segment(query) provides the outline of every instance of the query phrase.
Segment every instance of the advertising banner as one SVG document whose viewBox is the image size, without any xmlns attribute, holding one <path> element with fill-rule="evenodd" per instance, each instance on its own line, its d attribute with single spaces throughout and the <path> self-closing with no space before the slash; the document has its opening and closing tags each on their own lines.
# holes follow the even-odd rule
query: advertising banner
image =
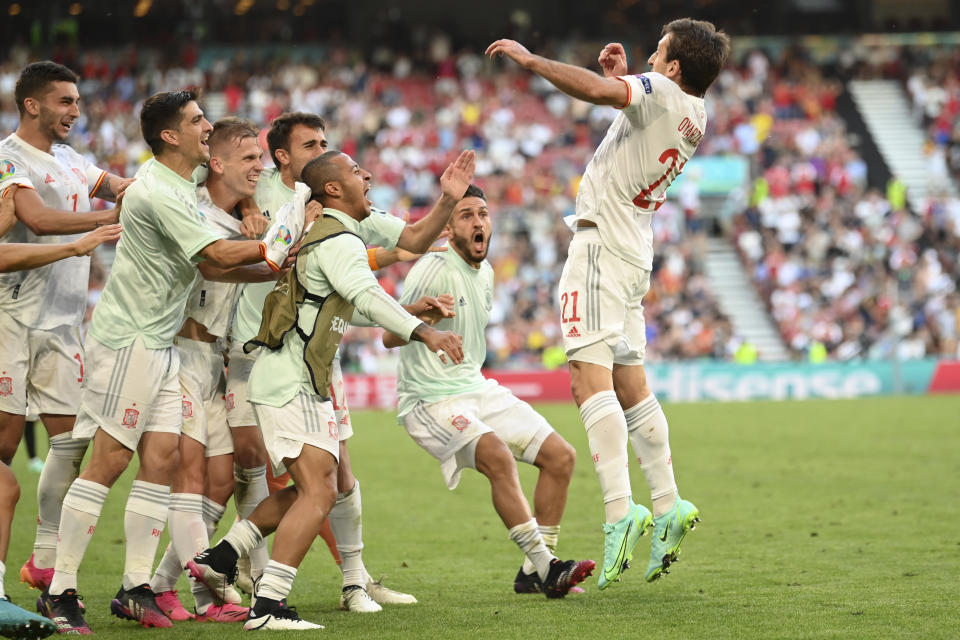
<svg viewBox="0 0 960 640">
<path fill-rule="evenodd" d="M 960 392 L 960 362 L 924 359 L 904 362 L 788 363 L 758 363 L 750 365 L 707 362 L 657 363 L 646 366 L 648 384 L 663 402 L 777 400 L 816 398 L 850 398 L 863 396 Z M 490 370 L 484 372 L 486 377 L 496 379 L 520 398 L 529 402 L 571 402 L 569 372 L 564 369 L 555 371 L 516 371 Z M 395 376 L 390 374 L 372 375 L 344 374 L 351 408 L 396 408 L 396 391 Z"/>
</svg>

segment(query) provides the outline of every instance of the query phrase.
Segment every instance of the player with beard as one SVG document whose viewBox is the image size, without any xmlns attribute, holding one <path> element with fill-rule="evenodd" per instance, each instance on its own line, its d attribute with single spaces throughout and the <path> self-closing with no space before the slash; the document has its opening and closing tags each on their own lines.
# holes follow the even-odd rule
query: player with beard
<svg viewBox="0 0 960 640">
<path fill-rule="evenodd" d="M 145 100 L 140 116 L 142 135 L 156 156 L 139 169 L 136 182 L 127 190 L 120 219 L 125 229 L 108 280 L 90 322 L 87 350 L 87 369 L 74 434 L 77 438 L 93 438 L 92 458 L 64 497 L 54 577 L 37 605 L 65 633 L 91 633 L 77 601 L 77 574 L 109 490 L 138 451 L 140 464 L 126 505 L 124 524 L 126 553 L 123 583 L 111 607 L 147 626 L 172 626 L 170 620 L 158 609 L 149 584 L 155 551 L 168 514 L 170 484 L 178 464 L 182 409 L 178 354 L 172 341 L 183 323 L 185 305 L 197 275 L 197 262 L 207 260 L 224 269 L 262 261 L 257 240 L 227 241 L 199 214 L 193 171 L 210 158 L 207 140 L 212 129 L 198 104 L 196 90 L 158 93 Z"/>
<path fill-rule="evenodd" d="M 23 565 L 19 577 L 33 588 L 44 589 L 52 578 L 62 501 L 71 482 L 76 478 L 87 442 L 71 439 L 84 369 L 84 352 L 79 329 L 86 309 L 90 259 L 84 252 L 32 270 L 8 273 L 0 276 L 0 370 L 6 372 L 0 376 L 0 459 L 9 465 L 24 431 L 27 406 L 41 417 L 50 437 L 50 451 L 38 483 L 38 519 L 33 554 Z M 36 246 L 71 243 L 83 232 L 117 221 L 117 210 L 90 211 L 93 197 L 115 200 L 130 181 L 101 170 L 64 143 L 80 117 L 80 99 L 77 87 L 78 77 L 70 69 L 50 61 L 30 63 L 19 75 L 14 92 L 20 118 L 17 130 L 0 143 L 0 192 L 19 186 L 14 192 L 17 223 L 0 238 L 1 252 L 11 243 L 28 243 Z"/>
<path fill-rule="evenodd" d="M 235 448 L 235 498 L 239 515 L 246 518 L 266 495 L 266 450 L 250 404 L 247 400 L 247 382 L 258 353 L 246 354 L 242 346 L 255 336 L 260 326 L 264 300 L 273 287 L 270 282 L 244 285 L 237 307 L 236 319 L 233 325 L 226 394 L 227 413 Z M 362 506 L 359 484 L 352 471 L 347 443 L 353 432 L 338 354 L 333 365 L 330 394 L 337 416 L 340 445 L 338 472 L 338 500 L 330 515 L 329 524 L 336 539 L 336 547 L 331 550 L 343 560 L 337 563 L 344 574 L 339 607 L 354 612 L 379 612 L 382 604 L 412 604 L 418 602 L 414 596 L 391 589 L 371 577 L 362 560 Z M 256 203 L 260 210 L 275 218 L 282 207 L 297 197 L 296 185 L 306 164 L 326 151 L 325 121 L 312 113 L 285 113 L 272 122 L 267 135 L 268 146 L 277 168 L 263 172 L 257 189 Z M 445 194 L 425 217 L 413 224 L 375 208 L 359 224 L 359 233 L 366 244 L 379 246 L 368 250 L 368 260 L 372 269 L 381 268 L 399 260 L 410 260 L 428 250 L 444 228 L 457 199 Z M 279 220 L 274 220 L 265 240 L 269 246 L 292 246 L 295 239 L 290 237 L 290 229 Z M 250 556 L 252 578 L 258 577 L 266 563 L 265 545 L 260 545 Z M 305 220 L 297 220 L 294 225 L 303 229 Z"/>
<path fill-rule="evenodd" d="M 575 462 L 575 451 L 538 413 L 495 381 L 483 377 L 481 368 L 486 358 L 485 332 L 493 300 L 494 270 L 486 259 L 491 233 L 490 216 L 485 196 L 478 187 L 471 185 L 456 207 L 448 225 L 449 252 L 428 255 L 417 262 L 406 277 L 401 303 L 426 295 L 454 294 L 456 317 L 439 321 L 436 326 L 463 336 L 464 362 L 451 368 L 419 344 L 412 344 L 389 332 L 384 334 L 385 347 L 402 346 L 398 371 L 398 417 L 414 441 L 439 461 L 448 489 L 455 489 L 464 468 L 476 469 L 490 480 L 494 507 L 508 529 L 510 537 L 527 556 L 513 584 L 517 593 L 544 592 L 548 598 L 561 598 L 593 572 L 594 561 L 559 561 L 555 554 L 559 527 Z M 537 466 L 540 472 L 534 496 L 534 518 L 520 486 L 515 459 Z"/>
<path fill-rule="evenodd" d="M 289 630 L 321 628 L 300 618 L 286 601 L 301 562 L 338 497 L 339 427 L 329 393 L 335 352 L 354 312 L 409 339 L 423 340 L 430 349 L 458 363 L 462 356 L 459 335 L 433 329 L 406 310 L 382 290 L 369 267 L 364 239 L 360 233 L 360 224 L 372 214 L 367 194 L 371 176 L 343 153 L 330 151 L 309 162 L 303 171 L 304 182 L 324 211 L 305 236 L 293 272 L 270 294 L 258 334 L 246 347 L 264 346 L 250 375 L 249 394 L 275 472 L 290 471 L 294 484 L 263 500 L 248 518 L 238 521 L 219 544 L 188 563 L 192 575 L 218 593 L 233 580 L 238 556 L 259 544 L 266 535 L 276 532 L 270 560 L 256 586 L 255 599 L 245 630 Z M 464 191 L 473 175 L 474 154 L 466 151 L 440 176 L 445 199 Z M 360 584 L 351 591 L 364 592 Z"/>
</svg>

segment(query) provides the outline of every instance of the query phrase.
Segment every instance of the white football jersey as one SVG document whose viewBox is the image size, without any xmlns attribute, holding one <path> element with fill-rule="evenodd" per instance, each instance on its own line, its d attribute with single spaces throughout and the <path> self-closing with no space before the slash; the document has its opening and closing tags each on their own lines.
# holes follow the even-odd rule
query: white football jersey
<svg viewBox="0 0 960 640">
<path fill-rule="evenodd" d="M 226 337 L 239 294 L 239 283 L 213 282 L 198 276 L 190 293 L 185 310 L 185 318 L 191 318 L 205 327 L 210 334 L 221 338 Z M 201 187 L 196 190 L 200 213 L 213 228 L 226 240 L 241 240 L 245 239 L 240 230 L 241 220 L 222 210 L 211 200 L 206 187 Z"/>
<path fill-rule="evenodd" d="M 108 176 L 67 145 L 54 144 L 50 154 L 27 143 L 13 133 L 0 143 L 0 194 L 13 184 L 34 189 L 47 207 L 62 211 L 87 212 L 91 209 L 90 198 Z M 65 325 L 80 326 L 87 304 L 90 257 L 84 256 L 68 258 L 37 269 L 0 275 L 0 308 L 28 327 L 45 330 Z M 47 244 L 69 242 L 83 235 L 35 235 L 20 221 L 0 239 L 0 243 L 24 243 Z"/>
<path fill-rule="evenodd" d="M 653 246 L 652 215 L 665 200 L 666 189 L 682 170 L 685 163 L 694 153 L 706 127 L 706 116 L 703 99 L 685 93 L 677 84 L 657 72 L 619 77 L 628 87 L 628 101 L 611 125 L 587 167 L 577 194 L 575 220 L 591 221 L 598 225 L 604 245 L 618 257 L 641 268 L 652 269 Z"/>
</svg>

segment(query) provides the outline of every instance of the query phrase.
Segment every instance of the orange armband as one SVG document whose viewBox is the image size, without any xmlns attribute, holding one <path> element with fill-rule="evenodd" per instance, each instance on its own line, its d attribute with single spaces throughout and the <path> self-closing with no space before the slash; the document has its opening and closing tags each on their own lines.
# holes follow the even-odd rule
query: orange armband
<svg viewBox="0 0 960 640">
<path fill-rule="evenodd" d="M 380 269 L 380 267 L 376 259 L 376 254 L 377 248 L 367 248 L 368 262 L 369 266 L 372 271 L 376 271 Z"/>
</svg>

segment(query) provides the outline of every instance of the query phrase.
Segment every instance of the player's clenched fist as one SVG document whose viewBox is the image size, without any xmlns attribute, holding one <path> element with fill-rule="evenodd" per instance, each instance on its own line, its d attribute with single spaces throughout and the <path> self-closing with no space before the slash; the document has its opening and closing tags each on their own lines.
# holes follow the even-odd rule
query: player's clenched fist
<svg viewBox="0 0 960 640">
<path fill-rule="evenodd" d="M 610 43 L 605 46 L 598 58 L 598 62 L 603 70 L 605 77 L 621 76 L 627 74 L 627 66 L 626 53 L 621 43 Z"/>
</svg>

